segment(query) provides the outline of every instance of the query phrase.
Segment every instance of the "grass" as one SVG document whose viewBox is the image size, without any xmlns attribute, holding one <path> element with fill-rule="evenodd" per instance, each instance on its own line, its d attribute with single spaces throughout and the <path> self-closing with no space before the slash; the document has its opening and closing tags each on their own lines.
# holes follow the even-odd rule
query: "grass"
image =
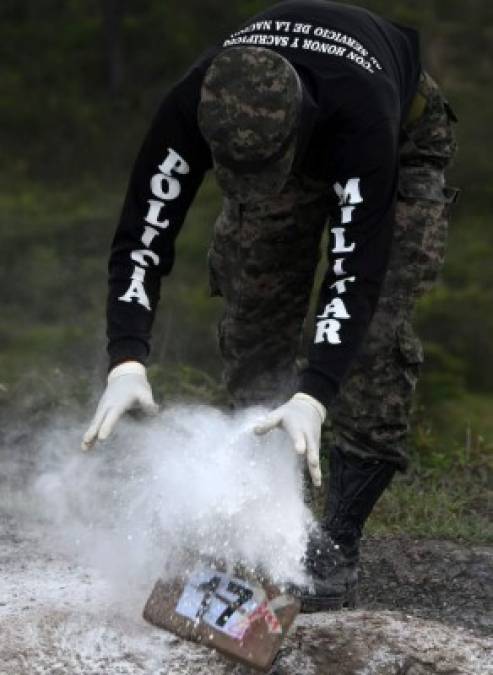
<svg viewBox="0 0 493 675">
<path fill-rule="evenodd" d="M 493 418 L 491 414 L 493 400 L 491 396 L 464 394 L 456 399 L 418 409 L 414 430 L 412 460 L 409 472 L 396 478 L 391 489 L 386 492 L 371 517 L 368 530 L 373 534 L 394 534 L 404 532 L 413 536 L 456 539 L 479 543 L 493 543 L 492 497 L 493 453 Z"/>
<path fill-rule="evenodd" d="M 464 393 L 438 401 L 423 403 L 430 384 L 426 375 L 421 384 L 410 444 L 410 466 L 405 474 L 397 473 L 391 486 L 377 503 L 365 529 L 367 534 L 382 536 L 410 535 L 414 537 L 458 540 L 474 544 L 493 544 L 492 500 L 493 496 L 493 418 L 490 413 L 493 407 L 493 396 Z M 323 493 L 313 492 L 316 513 L 321 514 L 323 509 Z M 323 472 L 328 473 L 327 452 L 323 453 Z M 326 452 L 330 446 L 325 444 Z"/>
<path fill-rule="evenodd" d="M 460 540 L 472 543 L 493 543 L 493 529 L 487 506 L 488 495 L 486 485 L 479 485 L 470 477 L 463 481 L 459 476 L 453 478 L 442 476 L 436 476 L 430 479 L 416 474 L 410 478 L 398 477 L 394 482 L 392 488 L 386 492 L 371 517 L 368 526 L 368 532 L 375 535 L 388 535 L 405 534 L 419 538 L 431 538 Z"/>
</svg>

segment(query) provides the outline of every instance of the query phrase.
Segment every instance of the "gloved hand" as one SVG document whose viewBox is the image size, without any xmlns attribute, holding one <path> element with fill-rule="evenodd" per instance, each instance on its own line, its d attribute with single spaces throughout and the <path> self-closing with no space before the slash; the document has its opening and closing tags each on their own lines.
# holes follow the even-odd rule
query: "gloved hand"
<svg viewBox="0 0 493 675">
<path fill-rule="evenodd" d="M 81 446 L 83 450 L 87 450 L 98 440 L 102 441 L 108 438 L 117 422 L 124 413 L 133 408 L 140 408 L 149 414 L 157 414 L 158 408 L 154 401 L 151 388 L 146 376 L 146 369 L 140 362 L 130 361 L 117 366 L 109 373 L 107 387 L 100 401 L 95 415 L 85 435 Z"/>
<path fill-rule="evenodd" d="M 262 435 L 278 427 L 283 428 L 290 436 L 296 452 L 300 454 L 306 454 L 309 471 L 313 482 L 316 487 L 321 487 L 322 477 L 320 463 L 320 448 L 321 428 L 326 416 L 326 409 L 320 402 L 307 394 L 297 393 L 285 404 L 281 406 L 268 415 L 265 420 L 255 427 L 255 433 Z"/>
</svg>

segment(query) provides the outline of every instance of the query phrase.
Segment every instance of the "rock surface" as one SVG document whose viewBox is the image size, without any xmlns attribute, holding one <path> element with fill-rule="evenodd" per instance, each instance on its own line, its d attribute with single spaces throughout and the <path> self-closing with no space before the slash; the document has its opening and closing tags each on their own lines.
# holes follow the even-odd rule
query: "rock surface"
<svg viewBox="0 0 493 675">
<path fill-rule="evenodd" d="M 363 562 L 361 576 L 360 606 L 366 609 L 378 610 L 387 609 L 410 612 L 415 616 L 432 619 L 455 626 L 467 627 L 479 634 L 493 635 L 493 548 L 489 546 L 474 546 L 439 540 L 414 540 L 410 538 L 400 537 L 388 539 L 364 541 L 362 554 Z"/>
<path fill-rule="evenodd" d="M 493 548 L 438 541 L 419 541 L 404 537 L 364 541 L 360 611 L 300 616 L 279 655 L 271 675 L 426 675 L 433 673 L 452 675 L 493 675 Z M 141 611 L 155 581 L 133 593 L 112 588 L 107 579 L 52 550 L 34 518 L 27 521 L 14 513 L 12 496 L 26 494 L 29 484 L 27 478 L 32 470 L 32 453 L 17 453 L 18 472 L 7 474 L 10 455 L 0 456 L 0 516 L 0 675 L 246 675 L 251 672 L 198 645 L 187 643 L 142 621 Z"/>
<path fill-rule="evenodd" d="M 474 637 L 463 629 L 449 628 L 435 622 L 427 621 L 395 612 L 379 612 L 357 611 L 343 613 L 314 615 L 301 618 L 279 656 L 271 675 L 292 675 L 300 673 L 307 675 L 423 675 L 431 673 L 451 674 L 460 673 L 486 675 L 493 672 L 492 654 L 493 641 Z"/>
<path fill-rule="evenodd" d="M 362 604 L 372 608 L 351 612 L 300 616 L 277 659 L 271 675 L 423 675 L 431 673 L 488 675 L 493 672 L 493 640 L 485 636 L 490 620 L 484 612 L 488 599 L 480 589 L 490 592 L 491 550 L 486 547 L 473 548 L 440 542 L 388 541 L 367 543 Z M 139 616 L 150 589 L 143 589 L 141 596 L 116 598 L 108 583 L 94 572 L 46 551 L 36 531 L 19 531 L 13 520 L 4 516 L 0 521 L 0 675 L 138 675 L 222 675 L 227 673 L 246 675 L 251 670 L 228 662 L 215 653 L 147 625 Z M 450 625 L 428 620 L 424 616 L 443 617 Z M 384 606 L 407 608 L 406 612 L 381 610 Z"/>
</svg>

